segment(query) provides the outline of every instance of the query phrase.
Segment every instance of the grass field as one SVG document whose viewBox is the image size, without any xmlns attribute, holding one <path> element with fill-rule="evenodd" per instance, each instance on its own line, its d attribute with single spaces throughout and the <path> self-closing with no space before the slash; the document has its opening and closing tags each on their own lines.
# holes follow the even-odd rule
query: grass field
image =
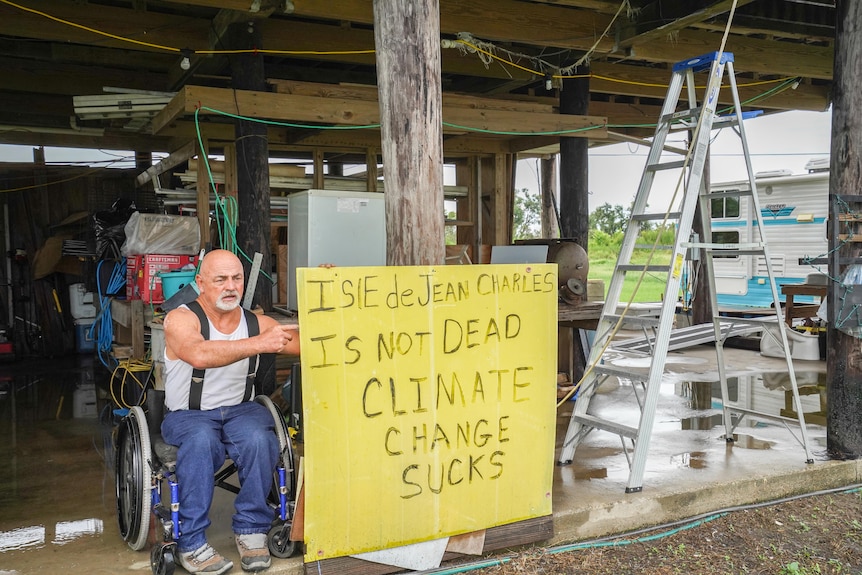
<svg viewBox="0 0 862 575">
<path fill-rule="evenodd" d="M 666 286 L 666 275 L 648 273 L 644 277 L 632 302 L 657 302 L 663 300 Z M 600 279 L 605 281 L 605 294 L 606 294 L 617 259 L 594 259 L 591 252 L 590 256 L 589 279 Z M 638 279 L 638 274 L 629 272 L 625 281 L 620 299 L 621 302 L 628 302 L 631 297 Z M 669 255 L 657 254 L 653 259 L 652 263 L 656 265 L 669 262 Z M 643 263 L 643 260 L 633 257 L 633 263 Z"/>
</svg>

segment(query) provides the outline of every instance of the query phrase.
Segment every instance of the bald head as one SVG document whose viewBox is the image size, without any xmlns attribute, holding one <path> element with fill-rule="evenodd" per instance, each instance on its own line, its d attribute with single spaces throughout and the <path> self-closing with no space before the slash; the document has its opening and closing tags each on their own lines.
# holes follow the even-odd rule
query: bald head
<svg viewBox="0 0 862 575">
<path fill-rule="evenodd" d="M 242 265 L 238 257 L 229 251 L 225 250 L 216 250 L 207 254 L 202 261 L 197 278 L 197 282 L 203 302 L 221 311 L 231 311 L 239 306 L 244 284 L 244 273 Z"/>
</svg>

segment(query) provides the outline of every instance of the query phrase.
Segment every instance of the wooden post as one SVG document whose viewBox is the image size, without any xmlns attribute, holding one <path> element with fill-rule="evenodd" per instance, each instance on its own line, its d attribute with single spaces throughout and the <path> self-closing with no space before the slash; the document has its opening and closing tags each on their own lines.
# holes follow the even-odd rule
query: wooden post
<svg viewBox="0 0 862 575">
<path fill-rule="evenodd" d="M 368 192 L 377 192 L 378 165 L 376 149 L 370 147 L 366 149 L 366 188 Z"/>
<path fill-rule="evenodd" d="M 542 203 L 541 218 L 541 233 L 543 238 L 555 238 L 559 237 L 559 231 L 557 191 L 557 164 L 556 155 L 552 155 L 541 159 L 541 199 Z"/>
<path fill-rule="evenodd" d="M 586 250 L 588 250 L 589 216 L 588 189 L 588 138 L 560 138 L 560 224 L 562 237 L 573 239 Z M 589 107 L 589 78 L 564 79 L 560 97 L 560 114 L 587 115 Z M 589 66 L 580 66 L 575 71 L 575 75 L 589 75 Z"/>
<path fill-rule="evenodd" d="M 508 160 L 512 156 L 505 154 L 499 153 L 494 155 L 494 236 L 496 245 L 511 245 L 513 233 L 512 229 L 513 223 L 512 217 L 513 209 L 514 191 L 511 185 L 510 171 L 511 165 Z"/>
<path fill-rule="evenodd" d="M 714 285 L 711 288 L 704 265 L 708 265 L 702 260 L 706 257 L 704 250 L 700 250 L 701 254 L 701 261 L 696 264 L 700 267 L 701 272 L 695 274 L 695 281 L 693 287 L 693 302 L 691 312 L 691 324 L 695 325 L 712 322 L 712 310 L 710 296 L 710 289 L 714 289 Z M 700 202 L 696 207 L 692 227 L 692 232 L 698 234 L 701 242 L 712 242 L 711 238 L 705 238 L 704 218 L 711 218 L 711 213 L 704 214 L 700 208 Z M 710 160 L 708 155 L 703 166 L 701 189 L 701 193 L 710 187 Z M 666 298 L 674 294 L 665 294 Z M 693 137 L 693 132 L 689 133 Z"/>
<path fill-rule="evenodd" d="M 261 269 L 268 274 L 272 269 L 272 258 L 270 242 L 270 226 L 271 222 L 267 127 L 262 123 L 237 119 L 235 124 L 238 194 L 238 205 L 237 242 L 247 277 L 250 272 L 252 259 L 255 253 L 262 253 Z M 231 56 L 232 85 L 233 89 L 264 91 L 266 87 L 263 58 L 260 53 L 243 53 Z M 233 48 L 240 49 L 262 48 L 262 35 L 257 24 L 245 22 L 231 25 L 229 31 L 230 42 Z M 256 284 L 253 305 L 259 305 L 265 312 L 272 309 L 272 283 L 261 274 Z M 242 109 L 235 111 L 240 115 L 244 114 Z"/>
<path fill-rule="evenodd" d="M 325 185 L 325 180 L 324 153 L 322 149 L 316 148 L 312 150 L 313 166 L 312 185 L 314 189 L 324 189 Z"/>
<path fill-rule="evenodd" d="M 836 196 L 857 195 L 862 187 L 862 115 L 859 110 L 862 103 L 862 3 L 855 0 L 837 0 L 836 5 L 834 62 L 832 92 L 833 96 L 830 173 L 830 204 L 836 202 Z M 860 349 L 860 340 L 837 329 L 834 312 L 840 304 L 833 295 L 834 290 L 829 290 L 828 302 L 830 321 L 828 326 L 827 379 L 827 450 L 834 457 L 855 459 L 862 456 L 862 383 L 862 353 Z M 849 243 L 838 252 L 841 258 L 859 256 L 858 244 Z M 839 244 L 839 239 L 834 233 L 829 239 L 830 254 Z M 840 271 L 830 266 L 829 277 L 838 279 Z"/>
<path fill-rule="evenodd" d="M 387 265 L 437 265 L 445 262 L 443 182 L 442 125 L 439 0 L 374 0 L 374 25 L 381 126 L 382 153 L 386 187 Z"/>
<path fill-rule="evenodd" d="M 210 222 L 209 197 L 211 186 L 206 165 L 208 151 L 206 138 L 202 135 L 201 139 L 203 143 L 203 148 L 197 140 L 195 145 L 196 153 L 196 171 L 197 175 L 196 188 L 196 197 L 197 215 L 200 231 L 200 249 L 205 248 L 210 241 Z"/>
<path fill-rule="evenodd" d="M 238 179 L 237 152 L 235 143 L 228 143 L 224 145 L 224 192 L 223 194 L 225 198 L 232 198 L 234 204 L 237 205 L 239 183 Z M 236 246 L 233 238 L 223 238 L 223 247 L 231 251 L 235 251 Z"/>
</svg>

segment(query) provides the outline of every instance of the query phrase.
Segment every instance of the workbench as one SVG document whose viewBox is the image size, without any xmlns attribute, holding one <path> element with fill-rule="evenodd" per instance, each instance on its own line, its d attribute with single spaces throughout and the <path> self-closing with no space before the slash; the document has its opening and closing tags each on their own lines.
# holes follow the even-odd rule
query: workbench
<svg viewBox="0 0 862 575">
<path fill-rule="evenodd" d="M 798 295 L 807 296 L 815 296 L 821 298 L 826 297 L 828 285 L 824 285 L 801 283 L 803 284 L 786 284 L 781 286 L 781 293 L 786 296 L 786 301 L 784 313 L 785 321 L 790 327 L 794 318 L 808 318 L 816 316 L 820 303 L 810 304 L 795 305 L 794 297 Z"/>
</svg>

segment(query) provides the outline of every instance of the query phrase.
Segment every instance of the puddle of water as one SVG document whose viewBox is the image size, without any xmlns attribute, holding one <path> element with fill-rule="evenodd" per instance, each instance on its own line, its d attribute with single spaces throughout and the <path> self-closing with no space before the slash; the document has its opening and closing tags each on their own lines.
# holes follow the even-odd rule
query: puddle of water
<svg viewBox="0 0 862 575">
<path fill-rule="evenodd" d="M 681 430 L 709 430 L 715 427 L 723 424 L 723 417 L 721 413 L 712 415 L 693 417 L 681 419 Z"/>
<path fill-rule="evenodd" d="M 574 479 L 602 479 L 607 478 L 608 472 L 606 467 L 602 467 L 600 468 L 590 468 L 574 469 Z"/>
<path fill-rule="evenodd" d="M 626 357 L 613 360 L 611 363 L 616 366 L 622 367 L 649 368 L 652 361 L 650 357 Z M 706 360 L 702 358 L 692 357 L 672 354 L 668 354 L 666 360 L 666 364 L 676 364 L 699 365 L 705 364 Z"/>
<path fill-rule="evenodd" d="M 0 532 L 0 552 L 5 552 L 41 548 L 45 546 L 47 538 L 47 531 L 45 525 L 34 525 Z M 54 538 L 49 542 L 56 545 L 64 545 L 85 536 L 101 535 L 103 530 L 103 520 L 95 518 L 59 522 L 55 524 Z"/>
<path fill-rule="evenodd" d="M 734 433 L 733 438 L 734 442 L 729 445 L 740 448 L 758 450 L 767 450 L 772 448 L 775 444 L 775 442 L 758 439 L 752 436 L 745 434 L 738 434 Z M 722 435 L 722 439 L 726 438 Z"/>
<path fill-rule="evenodd" d="M 692 451 L 670 456 L 670 461 L 671 465 L 682 468 L 702 469 L 707 468 L 706 453 L 701 451 Z"/>
</svg>

